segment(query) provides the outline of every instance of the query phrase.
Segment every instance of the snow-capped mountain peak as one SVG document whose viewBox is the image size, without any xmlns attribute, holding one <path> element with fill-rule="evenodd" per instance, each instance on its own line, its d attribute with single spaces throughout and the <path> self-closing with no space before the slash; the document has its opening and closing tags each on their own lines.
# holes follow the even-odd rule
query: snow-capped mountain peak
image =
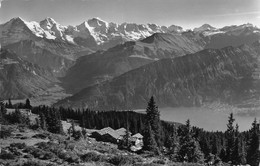
<svg viewBox="0 0 260 166">
<path fill-rule="evenodd" d="M 197 28 L 193 28 L 195 29 L 192 31 L 197 32 L 208 31 L 212 30 L 216 30 L 216 28 L 211 26 L 212 25 L 207 24 L 203 24 L 203 25 Z"/>
<path fill-rule="evenodd" d="M 97 17 L 90 19 L 87 21 L 90 26 L 93 27 L 103 27 L 108 28 L 109 24 L 109 23 Z"/>
<path fill-rule="evenodd" d="M 48 30 L 52 28 L 53 26 L 57 24 L 57 23 L 54 19 L 47 17 L 47 18 L 41 21 L 40 22 L 40 26 L 44 29 L 48 29 Z"/>
<path fill-rule="evenodd" d="M 169 30 L 167 31 L 174 32 L 180 32 L 178 33 L 183 32 L 183 28 L 179 26 L 173 25 L 169 26 L 167 29 Z"/>
<path fill-rule="evenodd" d="M 2 45 L 14 43 L 23 40 L 30 40 L 36 38 L 43 38 L 51 40 L 55 40 L 57 39 L 62 41 L 71 43 L 85 47 L 98 48 L 100 45 L 102 49 L 109 48 L 123 42 L 128 41 L 134 41 L 143 39 L 152 35 L 155 33 L 178 33 L 181 35 L 184 31 L 182 27 L 174 25 L 168 26 L 170 27 L 156 25 L 151 23 L 145 24 L 129 23 L 125 23 L 119 24 L 111 22 L 107 22 L 97 17 L 88 20 L 76 26 L 64 26 L 55 21 L 53 18 L 48 17 L 38 23 L 34 21 L 26 21 L 20 17 L 16 17 L 4 24 L 0 25 L 0 41 Z M 259 29 L 251 24 L 245 24 L 237 26 L 228 26 L 218 29 L 208 24 L 206 24 L 194 29 L 192 33 L 202 34 L 205 36 L 210 36 L 219 34 L 238 35 L 243 34 L 260 33 Z"/>
</svg>

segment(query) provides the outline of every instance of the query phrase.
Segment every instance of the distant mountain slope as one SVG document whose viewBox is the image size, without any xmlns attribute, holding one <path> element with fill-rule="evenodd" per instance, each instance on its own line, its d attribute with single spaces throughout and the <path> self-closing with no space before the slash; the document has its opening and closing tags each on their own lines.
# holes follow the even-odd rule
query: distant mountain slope
<svg viewBox="0 0 260 166">
<path fill-rule="evenodd" d="M 154 95 L 160 107 L 177 106 L 193 106 L 202 104 L 204 102 L 210 102 L 214 100 L 220 100 L 233 103 L 240 100 L 244 97 L 243 94 L 248 93 L 251 88 L 255 88 L 254 83 L 253 75 L 258 67 L 259 61 L 258 62 L 259 54 L 254 48 L 246 46 L 242 46 L 238 48 L 227 47 L 220 50 L 212 49 L 207 49 L 193 54 L 180 57 L 173 59 L 163 59 L 128 72 L 107 82 L 89 87 L 72 96 L 60 101 L 56 105 L 76 107 L 88 107 L 105 109 L 112 108 L 130 108 L 134 109 L 139 108 L 145 108 L 146 102 L 152 94 Z"/>
<path fill-rule="evenodd" d="M 36 65 L 23 60 L 13 53 L 7 50 L 2 50 L 0 53 L 0 87 L 1 99 L 6 99 L 10 98 L 15 99 L 19 98 L 20 99 L 31 97 L 39 95 L 44 94 L 46 90 L 52 86 L 54 82 L 58 82 L 50 71 L 45 70 Z"/>
<path fill-rule="evenodd" d="M 75 65 L 68 71 L 66 75 L 62 80 L 65 88 L 70 92 L 74 93 L 79 91 L 84 88 L 94 84 L 99 83 L 103 81 L 111 79 L 114 77 L 134 69 L 149 63 L 165 58 L 172 58 L 199 51 L 203 48 L 203 42 L 194 42 L 194 40 L 180 34 L 167 34 L 157 33 L 153 35 L 140 41 L 132 42 L 127 42 L 123 44 L 114 47 L 105 51 L 99 51 L 95 53 L 90 55 L 84 56 L 78 59 Z"/>
<path fill-rule="evenodd" d="M 202 31 L 199 32 L 206 42 L 207 43 L 205 47 L 206 48 L 222 48 L 228 46 L 238 46 L 244 44 L 249 44 L 249 45 L 256 41 L 260 39 L 260 29 L 256 27 L 251 24 L 242 24 L 244 25 L 234 26 L 228 26 L 218 29 L 213 29 L 213 28 Z"/>
<path fill-rule="evenodd" d="M 68 69 L 68 68 L 72 66 L 75 62 L 76 58 L 81 55 L 76 55 L 82 53 L 78 50 L 82 50 L 82 49 L 74 45 L 67 43 L 55 41 L 41 39 L 39 40 L 23 40 L 12 44 L 6 45 L 3 48 L 11 50 L 21 57 L 23 59 L 32 63 L 39 65 L 39 66 L 52 71 L 54 75 L 59 76 L 63 76 Z M 88 50 L 89 54 L 92 51 Z"/>
<path fill-rule="evenodd" d="M 206 48 L 220 48 L 230 46 L 238 46 L 244 44 L 251 44 L 255 41 L 260 39 L 260 30 L 256 27 L 250 24 L 246 24 L 238 26 L 232 26 L 219 29 L 213 27 L 205 23 L 203 26 L 194 29 L 194 31 L 175 31 L 171 33 L 156 33 L 148 37 L 138 41 L 132 42 L 127 42 L 124 44 L 116 46 L 103 52 L 98 52 L 94 54 L 80 58 L 72 68 L 67 73 L 63 80 L 65 89 L 72 93 L 80 91 L 81 89 L 91 85 L 97 83 L 110 79 L 118 75 L 159 59 L 168 58 L 173 58 L 202 50 Z M 133 58 L 139 62 L 133 63 Z"/>
<path fill-rule="evenodd" d="M 30 22 L 26 21 L 19 17 L 12 19 L 4 24 L 0 25 L 0 40 L 3 46 L 4 45 L 15 43 L 22 40 L 33 40 L 38 38 L 42 38 L 50 40 L 55 40 L 59 41 L 66 42 L 77 45 L 94 50 L 101 49 L 105 49 L 109 48 L 126 41 L 134 41 L 148 37 L 155 33 L 169 33 L 174 32 L 178 33 L 183 31 L 181 27 L 173 25 L 168 27 L 164 26 L 160 26 L 153 24 L 146 24 L 125 23 L 119 24 L 113 23 L 109 23 L 98 18 L 93 18 L 83 22 L 79 25 L 75 26 L 64 26 L 58 23 L 53 19 L 49 17 L 39 22 L 32 21 Z"/>
</svg>

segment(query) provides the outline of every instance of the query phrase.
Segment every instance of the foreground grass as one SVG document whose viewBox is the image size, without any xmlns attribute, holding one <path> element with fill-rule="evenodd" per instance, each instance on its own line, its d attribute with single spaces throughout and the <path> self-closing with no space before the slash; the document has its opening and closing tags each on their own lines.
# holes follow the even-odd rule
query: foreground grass
<svg viewBox="0 0 260 166">
<path fill-rule="evenodd" d="M 39 130 L 31 130 L 27 128 L 23 128 L 14 125 L 10 126 L 2 126 L 13 132 L 8 138 L 0 140 L 1 153 L 0 154 L 0 166 L 112 166 L 117 165 L 124 166 L 128 166 L 132 165 L 137 166 L 158 166 L 162 165 L 177 166 L 198 166 L 200 164 L 174 163 L 163 157 L 148 155 L 147 154 L 139 155 L 118 149 L 117 145 L 102 142 L 98 142 L 94 139 L 87 137 L 86 139 L 82 139 L 78 141 L 73 140 L 69 140 L 67 136 L 54 134 Z"/>
</svg>

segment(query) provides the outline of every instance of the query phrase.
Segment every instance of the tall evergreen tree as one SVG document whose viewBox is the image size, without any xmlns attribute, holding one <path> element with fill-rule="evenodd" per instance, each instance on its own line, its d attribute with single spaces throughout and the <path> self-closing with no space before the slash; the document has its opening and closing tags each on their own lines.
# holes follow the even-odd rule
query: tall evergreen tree
<svg viewBox="0 0 260 166">
<path fill-rule="evenodd" d="M 32 109 L 32 107 L 30 103 L 30 100 L 28 99 L 27 98 L 25 104 L 24 108 L 28 109 Z"/>
<path fill-rule="evenodd" d="M 161 128 L 160 113 L 158 109 L 158 107 L 155 102 L 154 97 L 152 96 L 149 101 L 146 110 L 146 119 L 148 124 L 150 124 L 151 128 L 152 132 L 153 130 L 155 140 L 158 146 L 160 147 L 162 146 L 161 137 Z"/>
<path fill-rule="evenodd" d="M 144 145 L 143 149 L 146 150 L 153 152 L 156 154 L 159 154 L 160 153 L 158 147 L 157 143 L 156 142 L 154 137 L 154 133 L 152 129 L 150 124 L 148 122 L 148 124 L 144 132 L 144 137 L 143 141 Z"/>
<path fill-rule="evenodd" d="M 47 130 L 47 124 L 45 115 L 41 112 L 39 115 L 40 117 L 40 125 L 41 129 L 46 130 Z"/>
<path fill-rule="evenodd" d="M 226 162 L 234 160 L 232 158 L 233 154 L 232 153 L 234 152 L 235 142 L 235 130 L 233 124 L 235 120 L 233 116 L 233 114 L 232 112 L 228 118 L 227 131 L 226 129 L 227 143 L 226 152 L 227 158 L 226 156 L 227 161 Z"/>
<path fill-rule="evenodd" d="M 248 150 L 247 154 L 247 158 L 248 164 L 250 164 L 252 166 L 258 166 L 260 162 L 260 155 L 259 144 L 260 146 L 259 139 L 260 139 L 259 136 L 260 132 L 259 125 L 256 120 L 256 118 L 252 124 L 252 128 L 250 130 L 250 137 Z"/>
<path fill-rule="evenodd" d="M 184 129 L 183 127 L 181 132 L 180 130 L 181 135 L 180 142 L 180 148 L 178 156 L 180 161 L 197 162 L 202 162 L 204 158 L 204 154 L 201 151 L 200 146 L 198 142 L 193 136 L 194 135 L 191 128 L 190 121 L 191 120 L 187 120 Z"/>
<path fill-rule="evenodd" d="M 177 131 L 175 127 L 174 128 L 173 126 L 172 131 L 169 132 L 171 133 L 167 136 L 166 141 L 166 147 L 168 147 L 168 154 L 170 155 L 170 159 L 173 161 L 178 161 L 178 154 L 180 147 L 179 143 L 179 139 Z"/>
<path fill-rule="evenodd" d="M 13 108 L 13 105 L 10 98 L 9 97 L 7 107 L 5 108 Z"/>
</svg>

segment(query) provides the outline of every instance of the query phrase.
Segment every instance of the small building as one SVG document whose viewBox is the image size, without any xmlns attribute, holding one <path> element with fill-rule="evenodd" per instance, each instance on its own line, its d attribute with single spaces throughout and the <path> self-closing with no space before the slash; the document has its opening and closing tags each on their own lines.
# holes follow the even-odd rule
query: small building
<svg viewBox="0 0 260 166">
<path fill-rule="evenodd" d="M 143 146 L 143 137 L 140 133 L 136 133 L 138 134 L 135 134 L 131 137 L 132 145 L 130 149 L 135 152 L 141 150 Z"/>
<path fill-rule="evenodd" d="M 142 141 L 143 140 L 143 136 L 139 133 L 138 133 L 134 135 L 133 134 L 132 139 L 134 141 Z"/>
<path fill-rule="evenodd" d="M 10 114 L 11 114 L 15 112 L 17 110 L 18 110 L 22 113 L 21 114 L 28 116 L 32 115 L 32 113 L 30 109 L 13 109 L 7 108 L 6 110 L 8 111 L 5 113 Z"/>
<path fill-rule="evenodd" d="M 93 132 L 92 131 L 91 137 L 96 139 L 98 141 L 108 142 L 115 143 L 115 144 L 119 142 L 123 137 L 121 134 L 126 130 L 123 128 L 122 128 L 118 131 L 113 129 L 109 127 L 107 127 L 100 130 L 97 130 Z"/>
</svg>

